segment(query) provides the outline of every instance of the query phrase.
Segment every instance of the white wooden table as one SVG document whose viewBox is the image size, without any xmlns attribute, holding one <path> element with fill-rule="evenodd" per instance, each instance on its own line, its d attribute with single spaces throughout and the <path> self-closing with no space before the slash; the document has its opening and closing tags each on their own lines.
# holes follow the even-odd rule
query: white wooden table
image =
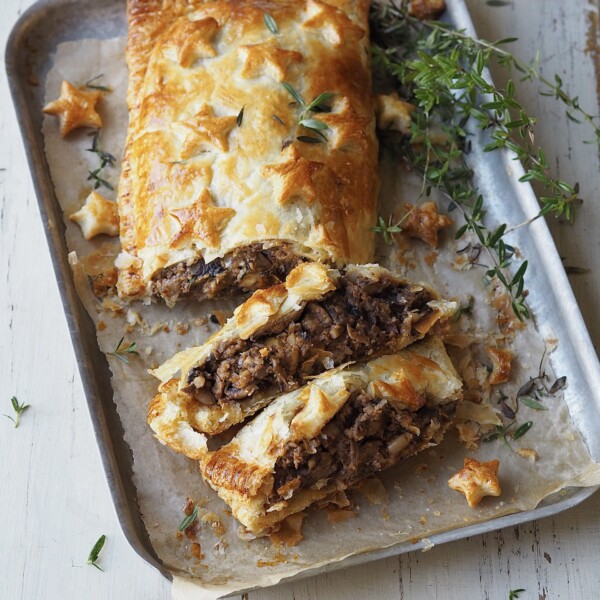
<svg viewBox="0 0 600 600">
<path fill-rule="evenodd" d="M 31 182 L 4 74 L 2 69 L 0 87 L 0 413 L 11 413 L 10 396 L 32 404 L 16 431 L 9 420 L 0 416 L 0 597 L 8 599 L 169 599 L 170 585 L 130 549 L 118 526 L 96 447 Z M 556 517 L 435 548 L 427 553 L 415 553 L 251 594 L 252 600 L 295 597 L 299 599 L 396 598 L 452 600 L 466 598 L 506 599 L 510 589 L 525 588 L 522 600 L 591 599 L 600 597 L 600 509 L 596 495 L 575 509 Z M 577 90 L 582 105 L 598 113 L 600 55 L 583 52 L 590 40 L 598 42 L 600 0 L 514 0 L 510 6 L 489 7 L 484 0 L 467 0 L 480 36 L 490 39 L 517 36 L 520 40 L 512 49 L 523 58 L 531 58 L 539 49 L 543 73 L 559 73 L 570 90 Z M 586 203 L 574 228 L 552 223 L 553 233 L 567 264 L 590 268 L 592 273 L 572 277 L 572 283 L 595 342 L 600 342 L 600 321 L 596 317 L 600 287 L 600 166 L 597 148 L 581 144 L 588 134 L 580 127 L 566 121 L 555 101 L 538 97 L 535 84 L 520 87 L 519 96 L 539 118 L 538 137 L 556 174 L 569 181 L 579 180 Z M 30 0 L 0 0 L 0 45 L 3 49 L 10 28 Z M 101 558 L 104 573 L 84 564 L 91 547 L 102 533 L 109 537 Z"/>
</svg>

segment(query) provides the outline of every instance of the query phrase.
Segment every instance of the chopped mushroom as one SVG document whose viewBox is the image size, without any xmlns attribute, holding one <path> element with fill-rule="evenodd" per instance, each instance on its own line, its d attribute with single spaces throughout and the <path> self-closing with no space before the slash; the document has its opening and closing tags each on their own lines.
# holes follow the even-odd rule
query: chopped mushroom
<svg viewBox="0 0 600 600">
<path fill-rule="evenodd" d="M 458 491 L 464 494 L 469 505 L 472 508 L 476 507 L 483 497 L 488 496 L 500 496 L 501 492 L 498 476 L 499 460 L 494 460 L 486 462 L 482 462 L 466 457 L 464 460 L 464 467 L 449 479 L 448 484 L 451 489 Z"/>
</svg>

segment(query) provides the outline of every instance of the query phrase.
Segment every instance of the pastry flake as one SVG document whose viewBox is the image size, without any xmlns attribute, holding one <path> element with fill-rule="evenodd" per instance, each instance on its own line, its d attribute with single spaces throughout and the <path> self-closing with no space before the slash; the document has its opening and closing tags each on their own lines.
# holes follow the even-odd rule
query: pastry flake
<svg viewBox="0 0 600 600">
<path fill-rule="evenodd" d="M 104 94 L 100 91 L 96 90 L 84 90 L 76 87 L 66 80 L 61 83 L 60 97 L 44 106 L 43 111 L 47 114 L 54 115 L 59 117 L 61 138 L 67 136 L 72 130 L 83 127 L 91 127 L 98 128 L 102 127 L 102 120 L 95 107 Z"/>
<path fill-rule="evenodd" d="M 494 385 L 505 383 L 510 380 L 511 369 L 512 353 L 508 350 L 495 347 L 489 347 L 485 349 L 492 362 L 492 371 L 489 376 L 489 384 Z"/>
<path fill-rule="evenodd" d="M 400 99 L 396 92 L 386 95 L 376 95 L 376 102 L 377 125 L 379 129 L 397 131 L 406 134 L 410 133 L 411 119 L 411 113 L 417 108 L 413 105 Z"/>
<path fill-rule="evenodd" d="M 118 208 L 116 203 L 107 199 L 95 191 L 91 191 L 87 197 L 83 206 L 76 212 L 70 215 L 69 219 L 78 224 L 81 229 L 85 239 L 89 240 L 98 235 L 103 234 L 114 237 L 119 235 L 119 221 Z"/>
<path fill-rule="evenodd" d="M 478 460 L 466 457 L 464 460 L 464 467 L 449 479 L 448 484 L 451 489 L 458 491 L 464 494 L 469 505 L 472 508 L 476 507 L 485 496 L 501 496 L 501 490 L 498 477 L 499 460 L 495 460 L 484 462 L 479 462 Z"/>
</svg>

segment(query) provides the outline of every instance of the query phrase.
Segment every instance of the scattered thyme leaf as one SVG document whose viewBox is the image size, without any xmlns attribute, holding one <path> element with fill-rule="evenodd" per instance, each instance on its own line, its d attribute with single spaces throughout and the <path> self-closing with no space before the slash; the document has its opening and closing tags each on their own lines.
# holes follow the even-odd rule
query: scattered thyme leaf
<svg viewBox="0 0 600 600">
<path fill-rule="evenodd" d="M 98 558 L 100 553 L 104 546 L 106 541 L 106 535 L 102 535 L 96 542 L 90 552 L 87 560 L 87 564 L 95 567 L 102 572 L 103 570 L 97 563 Z"/>
<path fill-rule="evenodd" d="M 519 594 L 527 590 L 521 588 L 519 589 L 511 590 L 509 592 L 508 600 L 516 600 L 519 598 Z"/>
<path fill-rule="evenodd" d="M 106 354 L 113 356 L 126 364 L 129 364 L 129 359 L 127 354 L 135 355 L 139 355 L 136 342 L 131 343 L 127 348 L 123 347 L 124 337 L 122 337 L 119 341 L 114 351 L 113 352 L 109 352 Z"/>
<path fill-rule="evenodd" d="M 21 415 L 31 406 L 24 403 L 20 404 L 14 395 L 11 399 L 11 404 L 16 414 L 15 417 L 5 414 L 3 416 L 7 417 L 14 423 L 14 427 L 17 428 L 19 427 Z"/>
<path fill-rule="evenodd" d="M 591 269 L 587 268 L 580 267 L 574 266 L 565 266 L 565 270 L 567 274 L 573 274 L 578 275 L 583 274 L 587 274 L 591 272 Z"/>
<path fill-rule="evenodd" d="M 549 394 L 552 395 L 565 388 L 567 383 L 567 379 L 566 376 L 561 376 L 563 377 L 558 378 L 550 388 L 548 391 Z"/>
<path fill-rule="evenodd" d="M 267 28 L 269 29 L 269 31 L 275 35 L 279 35 L 279 30 L 277 24 L 275 20 L 270 14 L 265 12 L 263 18 L 264 23 Z"/>
<path fill-rule="evenodd" d="M 473 296 L 469 295 L 467 304 L 463 306 L 463 305 L 459 306 L 459 307 L 452 317 L 450 322 L 458 322 L 463 315 L 471 315 L 474 304 L 474 300 Z"/>
<path fill-rule="evenodd" d="M 533 421 L 527 421 L 517 428 L 513 434 L 512 435 L 512 440 L 516 440 L 522 437 L 530 430 L 533 425 Z"/>
<path fill-rule="evenodd" d="M 503 0 L 487 0 L 486 3 L 488 6 L 495 7 L 500 7 L 512 5 L 512 2 L 507 1 Z"/>
<path fill-rule="evenodd" d="M 101 185 L 111 190 L 115 189 L 102 175 L 103 170 L 108 166 L 112 167 L 116 161 L 116 159 L 114 155 L 101 149 L 100 144 L 100 130 L 97 129 L 89 134 L 92 138 L 92 143 L 91 148 L 85 149 L 89 152 L 95 153 L 98 157 L 100 161 L 100 166 L 96 169 L 92 171 L 88 171 L 89 174 L 87 180 L 94 180 L 94 189 L 98 189 Z"/>
<path fill-rule="evenodd" d="M 237 116 L 236 119 L 236 123 L 237 127 L 241 127 L 243 121 L 244 111 L 245 105 L 240 111 Z"/>
<path fill-rule="evenodd" d="M 101 85 L 94 83 L 105 75 L 101 74 L 87 81 L 83 86 L 87 88 L 106 92 L 110 92 L 113 90 L 109 86 Z"/>
<path fill-rule="evenodd" d="M 182 532 L 186 530 L 197 520 L 198 516 L 198 507 L 194 505 L 194 508 L 192 512 L 184 518 L 180 524 L 178 529 Z"/>
<path fill-rule="evenodd" d="M 533 398 L 529 396 L 522 396 L 518 398 L 521 402 L 521 403 L 530 408 L 536 410 L 543 411 L 548 410 L 548 408 Z"/>
<path fill-rule="evenodd" d="M 278 116 L 273 114 L 273 115 L 270 116 L 277 122 L 283 126 L 285 126 L 285 124 L 283 120 L 279 117 Z"/>
<path fill-rule="evenodd" d="M 296 137 L 297 140 L 306 143 L 315 144 L 319 143 L 323 143 L 323 139 L 302 135 Z"/>
</svg>

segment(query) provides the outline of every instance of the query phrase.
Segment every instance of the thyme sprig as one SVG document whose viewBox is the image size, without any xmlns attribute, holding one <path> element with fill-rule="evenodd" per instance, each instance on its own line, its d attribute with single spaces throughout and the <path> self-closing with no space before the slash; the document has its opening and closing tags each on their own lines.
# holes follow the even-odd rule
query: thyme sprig
<svg viewBox="0 0 600 600">
<path fill-rule="evenodd" d="M 124 342 L 124 336 L 119 341 L 114 351 L 113 352 L 109 352 L 106 354 L 113 356 L 126 364 L 129 364 L 129 357 L 126 355 L 139 355 L 136 342 L 131 343 L 129 346 L 125 347 Z"/>
<path fill-rule="evenodd" d="M 94 189 L 98 189 L 101 185 L 111 190 L 115 189 L 103 176 L 103 170 L 108 166 L 114 166 L 116 159 L 114 155 L 101 149 L 100 144 L 100 130 L 97 129 L 89 134 L 92 138 L 92 146 L 85 150 L 93 153 L 98 156 L 100 163 L 99 167 L 92 171 L 88 171 L 89 174 L 87 180 L 94 180 Z"/>
<path fill-rule="evenodd" d="M 93 566 L 102 572 L 103 570 L 97 563 L 98 558 L 100 553 L 104 546 L 106 541 L 106 535 L 102 535 L 96 542 L 90 552 L 87 560 L 87 564 Z"/>
<path fill-rule="evenodd" d="M 199 511 L 198 506 L 194 506 L 192 512 L 183 519 L 178 528 L 181 532 L 185 531 L 195 523 L 198 518 Z"/>
<path fill-rule="evenodd" d="M 513 261 L 514 249 L 503 240 L 506 235 L 544 215 L 551 214 L 572 221 L 579 201 L 579 187 L 551 176 L 543 150 L 535 145 L 533 130 L 535 120 L 516 99 L 514 82 L 510 79 L 505 89 L 496 88 L 489 81 L 486 70 L 494 58 L 503 66 L 521 71 L 524 79 L 538 80 L 569 108 L 568 115 L 577 119 L 577 115 L 591 124 L 600 144 L 600 131 L 594 117 L 580 107 L 577 98 L 572 98 L 564 91 L 560 77 L 554 83 L 539 74 L 536 60 L 529 66 L 499 46 L 515 40 L 510 38 L 492 43 L 471 38 L 463 31 L 452 30 L 449 25 L 435 21 L 421 21 L 409 14 L 407 1 L 394 5 L 377 5 L 372 15 L 373 44 L 372 55 L 374 71 L 388 88 L 392 86 L 402 97 L 414 105 L 410 134 L 401 139 L 384 137 L 384 143 L 404 156 L 410 167 L 423 175 L 423 193 L 429 194 L 434 187 L 450 199 L 449 209 L 458 209 L 464 217 L 464 225 L 456 232 L 459 238 L 470 230 L 480 243 L 471 256 L 484 249 L 488 264 L 470 262 L 486 268 L 486 279 L 498 281 L 510 296 L 514 313 L 521 320 L 529 317 L 524 280 L 527 262 L 520 263 L 513 278 L 505 272 Z M 545 190 L 540 199 L 540 211 L 533 219 L 509 228 L 505 223 L 489 231 L 485 224 L 484 200 L 473 183 L 472 171 L 466 157 L 470 151 L 473 126 L 488 133 L 489 141 L 484 149 L 489 152 L 502 148 L 510 149 L 525 168 L 521 181 L 537 181 Z"/>
<path fill-rule="evenodd" d="M 508 600 L 517 600 L 519 597 L 520 593 L 527 591 L 523 588 L 519 588 L 519 589 L 510 590 L 509 593 Z"/>
<path fill-rule="evenodd" d="M 328 141 L 325 132 L 330 128 L 322 121 L 314 118 L 313 113 L 326 113 L 331 112 L 331 108 L 328 103 L 336 94 L 328 91 L 318 95 L 311 101 L 307 103 L 299 92 L 288 82 L 282 82 L 283 86 L 292 97 L 297 105 L 303 109 L 296 124 L 296 128 L 300 127 L 310 131 L 313 135 L 309 136 L 303 135 L 297 135 L 295 139 L 307 143 L 320 143 Z"/>
<path fill-rule="evenodd" d="M 19 403 L 17 399 L 14 395 L 11 399 L 11 404 L 15 413 L 15 417 L 6 414 L 2 415 L 10 419 L 14 423 L 14 427 L 17 428 L 19 427 L 21 415 L 31 406 L 29 404 Z"/>
<path fill-rule="evenodd" d="M 392 215 L 390 215 L 387 224 L 383 218 L 384 217 L 379 216 L 377 225 L 372 227 L 371 226 L 371 231 L 382 234 L 385 243 L 390 245 L 393 241 L 393 234 L 399 233 L 403 230 L 401 226 L 404 222 L 416 208 L 416 204 L 394 224 L 392 224 Z"/>
</svg>

